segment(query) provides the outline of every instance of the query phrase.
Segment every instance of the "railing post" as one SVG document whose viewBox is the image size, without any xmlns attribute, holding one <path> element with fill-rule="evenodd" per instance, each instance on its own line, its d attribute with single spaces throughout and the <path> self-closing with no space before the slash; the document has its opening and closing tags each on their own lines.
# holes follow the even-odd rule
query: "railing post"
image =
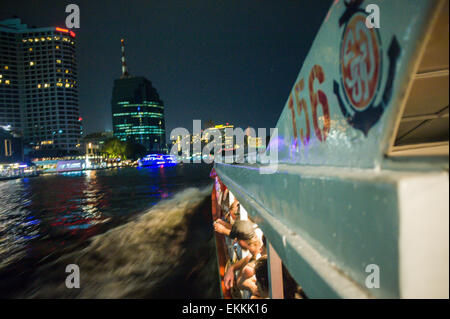
<svg viewBox="0 0 450 319">
<path fill-rule="evenodd" d="M 280 258 L 273 247 L 270 243 L 268 243 L 269 271 L 270 293 L 270 299 L 284 299 L 283 286 L 282 266 L 282 262 Z"/>
</svg>

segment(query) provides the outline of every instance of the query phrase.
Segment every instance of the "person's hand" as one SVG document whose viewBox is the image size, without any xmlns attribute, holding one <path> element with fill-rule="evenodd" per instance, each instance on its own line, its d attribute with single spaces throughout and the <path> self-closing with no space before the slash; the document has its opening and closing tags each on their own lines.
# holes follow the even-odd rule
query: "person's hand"
<svg viewBox="0 0 450 319">
<path fill-rule="evenodd" d="M 214 226 L 214 230 L 218 233 L 225 235 L 228 235 L 229 233 L 229 229 L 222 224 L 218 222 L 215 222 L 213 226 Z"/>
<path fill-rule="evenodd" d="M 259 295 L 258 289 L 256 283 L 256 277 L 252 277 L 243 281 L 242 286 L 244 288 L 248 290 L 253 294 L 251 295 Z"/>
<path fill-rule="evenodd" d="M 224 284 L 226 289 L 230 289 L 234 284 L 234 272 L 233 267 L 229 267 L 227 270 L 227 271 L 224 276 Z"/>
<path fill-rule="evenodd" d="M 221 219 L 217 219 L 216 222 L 221 224 L 226 227 L 226 228 L 231 230 L 232 226 L 230 223 L 228 223 L 225 221 Z"/>
<path fill-rule="evenodd" d="M 255 275 L 255 272 L 254 267 L 250 266 L 251 265 L 247 265 L 243 268 L 242 273 L 243 277 L 246 278 L 250 278 Z"/>
</svg>

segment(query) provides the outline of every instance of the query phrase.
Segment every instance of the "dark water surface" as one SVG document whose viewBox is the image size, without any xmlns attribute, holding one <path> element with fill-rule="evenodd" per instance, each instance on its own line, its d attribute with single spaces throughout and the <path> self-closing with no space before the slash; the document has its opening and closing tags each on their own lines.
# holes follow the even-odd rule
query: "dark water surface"
<svg viewBox="0 0 450 319">
<path fill-rule="evenodd" d="M 0 297 L 103 298 L 190 298 L 217 297 L 217 272 L 209 217 L 211 181 L 209 177 L 211 166 L 191 164 L 164 168 L 127 168 L 41 176 L 33 178 L 0 182 Z M 74 263 L 80 266 L 82 289 L 68 289 L 65 285 L 65 265 Z"/>
</svg>

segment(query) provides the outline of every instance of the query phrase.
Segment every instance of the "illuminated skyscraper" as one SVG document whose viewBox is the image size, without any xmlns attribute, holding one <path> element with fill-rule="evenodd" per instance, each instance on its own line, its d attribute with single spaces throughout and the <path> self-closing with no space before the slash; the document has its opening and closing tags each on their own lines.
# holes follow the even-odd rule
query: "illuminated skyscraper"
<svg viewBox="0 0 450 319">
<path fill-rule="evenodd" d="M 112 106 L 112 117 L 114 136 L 123 141 L 129 141 L 141 144 L 150 152 L 162 152 L 165 148 L 165 132 L 164 105 L 152 83 L 144 77 L 136 77 L 129 75 L 125 60 L 124 49 L 124 42 L 122 39 L 122 74 L 121 78 L 114 81 L 114 85 L 111 104 Z"/>
<path fill-rule="evenodd" d="M 220 132 L 222 139 L 221 147 L 223 151 L 226 151 L 233 150 L 235 142 L 233 134 L 234 125 L 230 125 L 229 123 L 226 123 L 226 125 L 216 125 L 215 124 L 214 129 L 216 129 Z"/>
<path fill-rule="evenodd" d="M 77 152 L 77 146 L 81 133 L 81 120 L 79 116 L 78 101 L 77 68 L 75 56 L 75 33 L 66 29 L 56 27 L 30 28 L 19 19 L 15 18 L 0 21 L 0 125 L 9 126 L 13 130 L 22 134 L 26 147 L 30 148 L 33 156 L 60 156 Z"/>
</svg>

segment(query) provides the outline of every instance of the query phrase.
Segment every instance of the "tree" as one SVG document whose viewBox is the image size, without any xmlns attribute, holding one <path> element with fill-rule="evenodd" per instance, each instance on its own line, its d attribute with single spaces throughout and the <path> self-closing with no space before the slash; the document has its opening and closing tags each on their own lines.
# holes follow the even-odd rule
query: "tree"
<svg viewBox="0 0 450 319">
<path fill-rule="evenodd" d="M 114 138 L 110 138 L 112 139 L 107 140 L 103 146 L 101 152 L 105 154 L 109 157 L 112 158 L 116 158 L 127 159 L 126 144 L 128 143 L 118 140 L 120 139 Z"/>
</svg>

